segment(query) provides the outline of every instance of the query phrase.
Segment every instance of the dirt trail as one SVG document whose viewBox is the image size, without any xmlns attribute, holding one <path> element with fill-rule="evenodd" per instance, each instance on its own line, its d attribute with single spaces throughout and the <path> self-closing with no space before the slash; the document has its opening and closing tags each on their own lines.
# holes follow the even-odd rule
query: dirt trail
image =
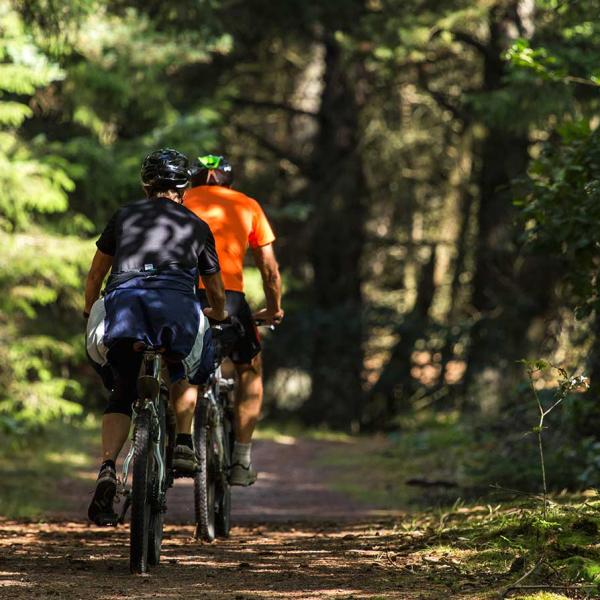
<svg viewBox="0 0 600 600">
<path fill-rule="evenodd" d="M 374 512 L 367 507 L 358 504 L 342 494 L 332 491 L 328 485 L 329 478 L 323 467 L 314 466 L 319 456 L 333 443 L 280 436 L 279 441 L 258 441 L 254 454 L 254 461 L 260 471 L 260 478 L 256 484 L 246 489 L 234 488 L 233 507 L 234 522 L 243 523 L 254 522 L 309 521 L 316 519 L 345 519 L 371 516 Z M 193 518 L 193 496 L 191 480 L 178 480 L 169 497 L 169 519 L 174 522 L 189 523 Z"/>
<path fill-rule="evenodd" d="M 199 598 L 247 600 L 262 598 L 384 598 L 423 599 L 448 597 L 446 588 L 427 579 L 425 574 L 411 569 L 409 562 L 401 564 L 389 553 L 399 543 L 394 528 L 401 517 L 385 517 L 328 488 L 326 469 L 315 466 L 315 459 L 331 442 L 283 439 L 283 443 L 263 440 L 256 445 L 255 462 L 261 473 L 259 481 L 250 489 L 236 489 L 234 496 L 234 529 L 229 539 L 206 544 L 192 540 L 192 490 L 189 482 L 179 481 L 169 495 L 162 564 L 145 577 L 132 577 L 128 571 L 128 526 L 122 526 L 115 530 L 90 527 L 83 518 L 89 497 L 89 486 L 84 493 L 80 483 L 63 484 L 73 505 L 72 511 L 43 523 L 29 523 L 0 520 L 0 598 L 13 600 L 43 598 L 112 600 L 119 598 Z M 89 473 L 90 487 L 95 474 Z"/>
</svg>

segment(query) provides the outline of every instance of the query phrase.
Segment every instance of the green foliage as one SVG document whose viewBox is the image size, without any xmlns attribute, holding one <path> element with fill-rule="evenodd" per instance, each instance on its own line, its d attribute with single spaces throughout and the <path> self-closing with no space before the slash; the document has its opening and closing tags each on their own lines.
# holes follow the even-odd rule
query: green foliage
<svg viewBox="0 0 600 600">
<path fill-rule="evenodd" d="M 583 495 L 553 494 L 546 518 L 541 515 L 537 498 L 507 499 L 509 490 L 492 497 L 483 487 L 473 488 L 464 469 L 464 462 L 483 442 L 458 423 L 437 418 L 408 429 L 392 439 L 371 439 L 351 440 L 329 447 L 329 451 L 318 459 L 320 463 L 345 467 L 332 470 L 335 485 L 358 500 L 390 509 L 404 508 L 409 500 L 414 512 L 405 514 L 397 526 L 398 535 L 403 536 L 402 550 L 409 549 L 412 558 L 426 558 L 420 569 L 433 569 L 440 563 L 453 564 L 451 570 L 433 572 L 439 577 L 447 576 L 450 588 L 457 594 L 461 580 L 469 580 L 469 593 L 479 596 L 471 587 L 483 573 L 492 578 L 498 588 L 506 588 L 536 564 L 540 552 L 544 552 L 545 562 L 527 579 L 526 584 L 573 585 L 580 583 L 598 584 L 597 566 L 600 562 L 600 550 L 597 543 L 600 526 L 600 503 L 596 492 L 591 491 Z M 433 481 L 440 479 L 458 482 L 460 487 L 443 491 L 430 487 L 410 488 L 403 483 L 409 478 Z M 501 459 L 502 449 L 496 444 L 486 455 Z M 513 455 L 511 468 L 516 472 L 524 467 Z M 418 438 L 430 440 L 417 447 Z M 485 592 L 490 592 L 490 579 L 485 584 Z"/>
<path fill-rule="evenodd" d="M 528 40 L 519 39 L 506 51 L 505 58 L 514 68 L 526 70 L 545 81 L 567 83 L 575 83 L 591 85 L 600 85 L 600 71 L 591 72 L 587 77 L 580 77 L 569 74 L 566 61 L 552 54 L 546 47 L 532 48 Z M 584 56 L 579 56 L 580 61 L 586 66 L 586 60 Z M 573 54 L 568 52 L 566 58 L 573 58 Z"/>
<path fill-rule="evenodd" d="M 231 49 L 226 35 L 204 28 L 175 36 L 133 7 L 113 10 L 93 0 L 71 0 L 63 4 L 48 0 L 24 3 L 13 1 L 0 4 L 0 135 L 0 232 L 4 252 L 0 264 L 0 426 L 6 433 L 44 426 L 56 419 L 69 419 L 100 401 L 96 376 L 87 365 L 83 344 L 81 310 L 85 277 L 93 251 L 92 243 L 82 239 L 99 232 L 117 207 L 142 195 L 139 183 L 139 167 L 142 157 L 157 145 L 175 146 L 195 156 L 217 143 L 214 128 L 220 118 L 215 103 L 208 106 L 197 104 L 182 113 L 176 105 L 179 99 L 167 81 L 187 67 L 208 62 L 212 53 L 222 54 Z"/>
<path fill-rule="evenodd" d="M 560 140 L 556 143 L 546 144 L 541 155 L 531 166 L 530 175 L 518 204 L 522 209 L 526 240 L 538 251 L 561 257 L 564 279 L 568 286 L 568 302 L 577 308 L 580 316 L 588 315 L 598 304 L 600 298 L 599 291 L 598 266 L 596 258 L 600 235 L 597 225 L 600 219 L 600 130 L 591 130 L 586 120 L 565 124 L 559 128 Z"/>
<path fill-rule="evenodd" d="M 7 430 L 43 425 L 60 417 L 71 417 L 82 412 L 81 402 L 85 396 L 86 388 L 79 379 L 80 365 L 85 359 L 83 344 L 83 323 L 79 320 L 81 287 L 92 252 L 91 243 L 72 238 L 57 237 L 37 232 L 33 234 L 0 234 L 4 251 L 0 264 L 0 332 L 0 413 L 0 426 Z"/>
<path fill-rule="evenodd" d="M 557 58 L 549 54 L 548 50 L 544 47 L 535 49 L 531 48 L 528 40 L 520 39 L 513 43 L 511 47 L 505 52 L 505 57 L 513 66 L 528 69 L 537 75 L 552 81 L 562 81 L 566 76 L 566 71 Z"/>
<path fill-rule="evenodd" d="M 28 118 L 33 116 L 33 110 L 25 100 L 32 96 L 37 90 L 63 78 L 64 72 L 46 57 L 35 43 L 20 15 L 9 2 L 4 2 L 0 8 L 0 90 L 0 186 L 3 192 L 0 198 L 0 229 L 23 228 L 30 220 L 31 212 L 49 213 L 65 211 L 67 207 L 67 192 L 74 190 L 74 183 L 46 152 L 37 152 L 38 147 L 23 140 L 17 129 Z"/>
<path fill-rule="evenodd" d="M 508 490 L 517 490 L 525 493 L 538 494 L 544 490 L 540 475 L 540 458 L 537 435 L 542 434 L 545 469 L 548 488 L 553 491 L 564 489 L 577 490 L 600 485 L 600 450 L 594 437 L 581 435 L 581 426 L 590 410 L 594 408 L 594 400 L 589 393 L 580 393 L 586 386 L 586 382 L 576 381 L 574 390 L 567 393 L 558 386 L 538 390 L 539 401 L 546 410 L 554 406 L 558 399 L 565 394 L 560 411 L 546 415 L 541 429 L 539 425 L 540 411 L 531 395 L 531 389 L 524 386 L 515 392 L 514 402 L 504 411 L 501 421 L 483 421 L 474 427 L 474 449 L 465 462 L 464 467 L 470 478 L 479 484 L 488 485 Z"/>
<path fill-rule="evenodd" d="M 532 39 L 518 39 L 508 26 L 496 46 L 490 28 L 500 4 L 448 0 L 426 7 L 415 0 L 259 3 L 251 6 L 240 2 L 102 3 L 92 0 L 4 1 L 0 14 L 0 123 L 0 228 L 16 235 L 8 240 L 12 260 L 0 265 L 0 307 L 7 318 L 0 322 L 7 363 L 20 362 L 2 370 L 12 410 L 27 415 L 25 388 L 35 389 L 35 396 L 72 401 L 86 398 L 90 383 L 79 335 L 82 282 L 93 247 L 74 238 L 97 235 L 117 207 L 140 196 L 139 165 L 144 154 L 158 146 L 174 146 L 192 155 L 226 151 L 236 165 L 236 185 L 265 203 L 278 233 L 278 251 L 289 275 L 287 326 L 270 337 L 274 350 L 267 348 L 268 377 L 302 367 L 308 374 L 316 363 L 313 344 L 319 325 L 341 321 L 336 308 L 323 309 L 312 291 L 316 264 L 332 248 L 313 248 L 314 227 L 332 181 L 315 181 L 314 164 L 324 162 L 315 145 L 316 133 L 340 108 L 322 115 L 324 73 L 337 53 L 343 70 L 353 74 L 350 93 L 356 96 L 357 114 L 351 125 L 367 185 L 362 201 L 368 206 L 362 267 L 356 287 L 364 291 L 364 305 L 355 314 L 365 314 L 366 377 L 372 384 L 413 309 L 419 273 L 431 248 L 438 244 L 433 305 L 410 353 L 431 354 L 434 368 L 464 359 L 475 314 L 470 306 L 478 248 L 476 231 L 481 141 L 489 129 L 540 139 L 567 115 L 588 117 L 595 111 L 594 86 L 573 86 L 574 78 L 594 80 L 599 32 L 585 0 L 568 12 L 552 1 L 538 0 Z M 416 392 L 408 402 L 424 407 L 449 397 L 442 376 L 435 391 L 409 380 Z M 486 52 L 498 62 L 497 82 L 488 86 L 483 75 Z M 255 271 L 248 276 L 249 292 L 258 303 L 263 292 Z M 344 156 L 331 170 L 342 183 L 348 174 Z M 460 222 L 465 217 L 464 255 L 458 265 Z M 23 232 L 43 248 L 32 260 Z M 332 377 L 341 389 L 347 375 L 332 370 Z M 404 386 L 391 368 L 394 390 Z M 340 335 L 361 330 L 342 325 Z M 340 411 L 350 404 L 340 397 Z"/>
</svg>

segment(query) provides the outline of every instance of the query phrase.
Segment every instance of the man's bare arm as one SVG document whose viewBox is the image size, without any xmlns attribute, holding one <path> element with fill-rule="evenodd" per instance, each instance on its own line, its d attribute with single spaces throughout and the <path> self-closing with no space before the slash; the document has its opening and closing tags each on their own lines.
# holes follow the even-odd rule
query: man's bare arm
<svg viewBox="0 0 600 600">
<path fill-rule="evenodd" d="M 217 321 L 221 321 L 228 317 L 225 308 L 225 290 L 220 271 L 211 275 L 206 275 L 200 276 L 205 287 L 207 297 L 210 307 L 204 309 L 204 314 L 208 317 Z"/>
<path fill-rule="evenodd" d="M 113 257 L 97 250 L 93 258 L 92 263 L 87 278 L 85 289 L 85 304 L 84 313 L 89 314 L 93 304 L 99 297 L 103 281 L 111 267 L 113 262 Z"/>
<path fill-rule="evenodd" d="M 282 319 L 284 315 L 281 305 L 281 279 L 277 262 L 272 243 L 267 245 L 258 247 L 252 249 L 255 263 L 261 274 L 266 302 L 266 308 L 254 314 L 255 318 L 274 324 L 279 323 Z"/>
</svg>

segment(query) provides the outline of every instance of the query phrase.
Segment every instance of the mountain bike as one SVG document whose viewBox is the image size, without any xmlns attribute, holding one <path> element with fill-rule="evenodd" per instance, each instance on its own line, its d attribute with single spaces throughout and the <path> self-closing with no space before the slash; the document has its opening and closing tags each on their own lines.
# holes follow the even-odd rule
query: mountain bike
<svg viewBox="0 0 600 600">
<path fill-rule="evenodd" d="M 149 565 L 158 565 L 160 558 L 164 514 L 166 510 L 166 492 L 172 481 L 172 462 L 175 439 L 175 424 L 168 400 L 168 388 L 161 380 L 162 356 L 158 350 L 145 349 L 137 382 L 138 398 L 133 407 L 133 435 L 131 447 L 123 465 L 120 493 L 125 499 L 119 519 L 122 524 L 129 506 L 131 509 L 130 546 L 130 569 L 132 573 L 146 573 Z M 130 470 L 132 476 L 131 487 L 127 484 Z"/>
<path fill-rule="evenodd" d="M 231 487 L 229 483 L 229 475 L 235 438 L 233 424 L 236 380 L 222 377 L 221 362 L 231 351 L 239 337 L 244 336 L 244 329 L 236 317 L 230 317 L 230 323 L 213 325 L 213 346 L 215 350 L 215 367 L 203 394 L 197 401 L 194 420 L 194 445 L 199 468 L 194 478 L 194 489 L 196 532 L 196 538 L 211 542 L 217 537 L 228 537 L 231 529 Z M 273 331 L 273 327 L 257 319 L 256 326 L 267 326 Z"/>
<path fill-rule="evenodd" d="M 228 479 L 234 442 L 233 419 L 235 379 L 223 378 L 220 364 L 239 336 L 243 334 L 243 330 L 239 323 L 232 317 L 232 323 L 213 325 L 213 344 L 215 352 L 215 369 L 211 375 L 204 392 L 197 402 L 194 419 L 194 444 L 198 466 L 194 479 L 194 495 L 196 530 L 196 538 L 211 542 L 217 537 L 228 537 L 231 526 L 231 491 Z"/>
</svg>

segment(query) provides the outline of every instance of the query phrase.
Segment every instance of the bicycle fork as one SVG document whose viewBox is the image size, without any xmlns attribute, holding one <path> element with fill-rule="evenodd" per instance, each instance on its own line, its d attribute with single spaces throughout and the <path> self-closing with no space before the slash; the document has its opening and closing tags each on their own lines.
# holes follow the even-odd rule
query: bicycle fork
<svg viewBox="0 0 600 600">
<path fill-rule="evenodd" d="M 146 400 L 141 410 L 148 410 L 151 414 L 151 422 L 152 428 L 151 435 L 152 453 L 158 467 L 159 497 L 161 503 L 166 493 L 166 479 L 165 474 L 166 468 L 161 451 L 161 435 L 166 435 L 161 430 L 158 417 L 154 403 L 150 400 Z M 119 516 L 118 522 L 123 523 L 127 511 L 131 502 L 131 490 L 128 482 L 130 465 L 134 455 L 135 448 L 134 437 L 131 442 L 129 451 L 123 463 L 121 481 L 121 490 L 117 493 L 125 498 L 124 503 Z M 137 414 L 134 410 L 134 421 Z"/>
</svg>

